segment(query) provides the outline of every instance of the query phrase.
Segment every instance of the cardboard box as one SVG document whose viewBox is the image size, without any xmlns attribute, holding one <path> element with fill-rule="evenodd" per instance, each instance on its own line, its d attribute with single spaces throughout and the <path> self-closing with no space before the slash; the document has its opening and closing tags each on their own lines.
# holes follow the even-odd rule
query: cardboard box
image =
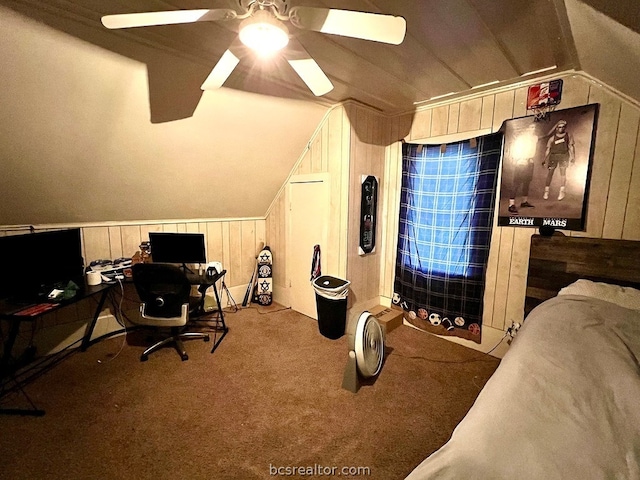
<svg viewBox="0 0 640 480">
<path fill-rule="evenodd" d="M 402 324 L 403 312 L 402 310 L 394 307 L 385 307 L 381 305 L 378 305 L 368 310 L 378 321 L 386 334 L 390 333 L 394 329 Z"/>
</svg>

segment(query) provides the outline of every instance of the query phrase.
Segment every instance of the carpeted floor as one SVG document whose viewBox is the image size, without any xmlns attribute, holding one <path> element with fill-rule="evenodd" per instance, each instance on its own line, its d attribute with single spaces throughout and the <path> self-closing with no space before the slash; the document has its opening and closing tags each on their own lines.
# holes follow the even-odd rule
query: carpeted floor
<svg viewBox="0 0 640 480">
<path fill-rule="evenodd" d="M 0 416 L 0 477 L 10 479 L 155 479 L 260 479 L 287 474 L 286 467 L 311 467 L 323 475 L 298 475 L 293 478 L 330 478 L 325 468 L 361 467 L 360 473 L 350 478 L 402 479 L 425 457 L 446 442 L 500 361 L 403 325 L 387 336 L 387 358 L 378 379 L 355 394 L 340 388 L 347 357 L 347 339 L 330 340 L 320 336 L 315 320 L 275 305 L 267 309 L 249 308 L 225 315 L 230 331 L 214 354 L 209 354 L 211 344 L 196 340 L 185 343 L 190 359 L 184 363 L 171 347 L 151 355 L 147 363 L 138 361 L 143 348 L 138 332 L 100 342 L 83 353 L 75 353 L 26 387 L 27 393 L 47 414 L 40 418 Z"/>
</svg>

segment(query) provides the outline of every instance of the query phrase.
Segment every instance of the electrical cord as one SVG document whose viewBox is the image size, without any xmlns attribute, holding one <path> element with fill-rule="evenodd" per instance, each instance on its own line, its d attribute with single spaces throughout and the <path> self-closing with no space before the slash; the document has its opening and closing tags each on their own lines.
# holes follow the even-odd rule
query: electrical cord
<svg viewBox="0 0 640 480">
<path fill-rule="evenodd" d="M 221 286 L 222 286 L 221 298 L 226 291 L 227 297 L 227 307 L 225 308 L 234 308 L 233 313 L 238 311 L 238 306 L 236 302 L 233 298 L 223 278 Z"/>
<path fill-rule="evenodd" d="M 263 315 L 280 312 L 283 311 L 287 310 L 291 310 L 291 307 L 285 307 L 275 310 L 260 311 L 259 307 L 257 306 L 250 306 L 252 305 L 245 307 L 242 309 L 255 309 L 258 314 Z M 234 312 L 229 312 L 232 313 L 236 313 Z"/>
<path fill-rule="evenodd" d="M 227 303 L 225 309 L 231 308 L 233 310 L 227 310 L 224 312 L 230 314 L 237 313 L 240 309 L 237 305 L 223 279 L 222 284 L 221 298 L 226 291 L 227 297 Z M 256 309 L 257 313 L 261 314 L 265 314 L 274 313 L 286 310 L 290 310 L 292 307 L 285 307 L 281 309 L 262 312 L 256 307 L 250 305 L 247 307 L 243 307 L 242 309 L 251 308 Z"/>
<path fill-rule="evenodd" d="M 495 346 L 488 351 L 483 353 L 477 357 L 464 360 L 456 361 L 440 360 L 429 358 L 422 356 L 408 356 L 393 352 L 389 355 L 393 356 L 397 356 L 402 358 L 423 360 L 435 363 L 452 364 L 461 364 L 479 361 L 484 361 L 488 355 L 494 351 L 504 340 L 508 335 L 507 331 Z"/>
<path fill-rule="evenodd" d="M 109 294 L 112 305 L 116 306 L 113 315 L 117 323 L 121 326 L 124 331 L 122 333 L 122 342 L 118 351 L 112 356 L 106 360 L 98 359 L 97 364 L 104 364 L 112 361 L 120 355 L 126 345 L 127 327 L 125 323 L 121 318 L 125 316 L 122 309 L 122 305 L 125 297 L 123 281 L 117 277 L 117 281 L 120 287 L 120 297 L 118 301 L 114 301 L 115 293 L 111 291 Z"/>
</svg>

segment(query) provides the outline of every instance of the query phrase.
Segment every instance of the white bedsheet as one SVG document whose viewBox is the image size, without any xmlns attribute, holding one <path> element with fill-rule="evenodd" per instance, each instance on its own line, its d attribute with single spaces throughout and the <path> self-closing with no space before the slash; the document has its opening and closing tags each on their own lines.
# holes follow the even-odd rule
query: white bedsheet
<svg viewBox="0 0 640 480">
<path fill-rule="evenodd" d="M 546 301 L 531 312 L 495 373 L 487 383 L 471 409 L 444 446 L 422 462 L 407 478 L 411 480 L 426 479 L 466 480 L 470 479 L 513 480 L 536 479 L 640 479 L 640 312 L 620 307 L 604 301 L 573 295 L 567 295 Z"/>
</svg>

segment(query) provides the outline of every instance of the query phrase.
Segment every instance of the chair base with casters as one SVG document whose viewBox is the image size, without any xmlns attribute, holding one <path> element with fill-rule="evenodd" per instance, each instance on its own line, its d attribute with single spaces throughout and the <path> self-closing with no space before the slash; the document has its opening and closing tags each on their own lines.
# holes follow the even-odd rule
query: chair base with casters
<svg viewBox="0 0 640 480">
<path fill-rule="evenodd" d="M 172 336 L 171 336 L 160 341 L 147 348 L 141 355 L 140 360 L 143 361 L 147 361 L 150 354 L 172 343 L 183 361 L 188 360 L 188 354 L 187 354 L 183 344 L 183 340 L 202 339 L 206 342 L 210 342 L 210 337 L 207 333 L 191 332 L 181 332 L 179 327 L 172 327 L 171 330 Z"/>
<path fill-rule="evenodd" d="M 146 361 L 151 353 L 171 344 L 175 347 L 183 361 L 189 359 L 183 344 L 183 340 L 201 339 L 207 342 L 211 339 L 206 332 L 186 332 L 192 310 L 190 294 L 191 290 L 191 285 L 184 272 L 177 265 L 158 263 L 139 263 L 132 266 L 133 279 L 138 295 L 141 301 L 139 317 L 131 320 L 135 324 L 150 327 L 154 327 L 159 331 L 170 331 L 170 335 L 147 348 L 140 357 L 141 361 Z"/>
</svg>

